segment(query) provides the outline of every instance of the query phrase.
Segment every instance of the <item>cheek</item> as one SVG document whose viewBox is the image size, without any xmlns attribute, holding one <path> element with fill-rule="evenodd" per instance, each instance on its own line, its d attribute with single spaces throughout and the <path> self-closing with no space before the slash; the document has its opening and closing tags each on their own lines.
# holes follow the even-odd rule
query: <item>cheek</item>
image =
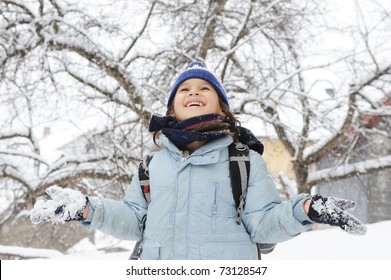
<svg viewBox="0 0 391 280">
<path fill-rule="evenodd" d="M 228 116 L 225 114 L 227 113 L 225 113 L 220 105 L 220 104 L 218 101 L 216 102 L 214 108 L 215 106 L 215 112 L 219 114 L 224 117 Z"/>
<path fill-rule="evenodd" d="M 175 96 L 172 103 L 172 107 L 174 108 L 178 108 L 178 106 L 180 106 L 183 102 L 183 96 L 179 94 L 178 96 L 178 94 L 176 95 Z"/>
<path fill-rule="evenodd" d="M 179 108 L 179 101 L 176 99 L 174 99 L 171 105 L 171 106 L 169 111 L 172 115 L 176 109 Z"/>
</svg>

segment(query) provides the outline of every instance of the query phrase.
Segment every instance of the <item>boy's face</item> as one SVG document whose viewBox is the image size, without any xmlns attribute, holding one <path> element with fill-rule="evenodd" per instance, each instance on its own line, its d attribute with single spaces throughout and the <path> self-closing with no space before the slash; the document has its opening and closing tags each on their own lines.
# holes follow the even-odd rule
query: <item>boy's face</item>
<svg viewBox="0 0 391 280">
<path fill-rule="evenodd" d="M 178 88 L 175 95 L 173 102 L 173 114 L 178 121 L 182 121 L 189 118 L 214 113 L 226 116 L 221 107 L 219 101 L 218 95 L 213 86 L 207 82 L 201 79 L 194 78 L 184 81 Z"/>
</svg>

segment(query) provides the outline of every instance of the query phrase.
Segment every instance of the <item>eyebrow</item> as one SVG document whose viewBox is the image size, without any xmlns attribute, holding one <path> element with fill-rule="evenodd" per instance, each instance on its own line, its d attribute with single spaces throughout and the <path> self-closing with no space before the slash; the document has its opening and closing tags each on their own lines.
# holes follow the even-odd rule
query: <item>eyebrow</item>
<svg viewBox="0 0 391 280">
<path fill-rule="evenodd" d="M 203 80 L 203 81 L 200 85 L 200 86 L 204 86 L 206 85 L 212 87 L 214 87 L 208 82 Z M 188 83 L 188 81 L 183 82 L 180 86 L 179 84 L 178 89 L 184 86 L 189 86 Z"/>
</svg>

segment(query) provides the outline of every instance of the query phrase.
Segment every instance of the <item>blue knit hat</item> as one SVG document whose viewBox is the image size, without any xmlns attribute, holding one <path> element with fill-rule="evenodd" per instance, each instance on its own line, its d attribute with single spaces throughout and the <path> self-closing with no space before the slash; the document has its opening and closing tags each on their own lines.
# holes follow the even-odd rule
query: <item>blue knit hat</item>
<svg viewBox="0 0 391 280">
<path fill-rule="evenodd" d="M 224 103 L 229 107 L 228 99 L 225 91 L 222 85 L 219 80 L 212 72 L 208 70 L 202 62 L 198 61 L 192 61 L 189 65 L 185 71 L 181 73 L 175 82 L 169 94 L 169 98 L 167 103 L 167 107 L 171 107 L 170 106 L 175 96 L 177 90 L 180 85 L 185 81 L 189 79 L 196 78 L 201 79 L 206 81 L 213 86 L 221 100 Z"/>
</svg>

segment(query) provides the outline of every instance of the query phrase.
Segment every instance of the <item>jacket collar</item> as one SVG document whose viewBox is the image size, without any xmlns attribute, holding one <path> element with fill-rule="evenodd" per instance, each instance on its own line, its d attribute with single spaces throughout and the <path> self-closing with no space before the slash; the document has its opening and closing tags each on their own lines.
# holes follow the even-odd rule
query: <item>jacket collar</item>
<svg viewBox="0 0 391 280">
<path fill-rule="evenodd" d="M 216 154 L 213 158 L 218 159 L 218 155 L 222 149 L 226 148 L 227 147 L 233 142 L 233 138 L 231 136 L 227 135 L 207 143 L 202 146 L 193 152 L 189 157 L 190 158 L 199 158 L 207 154 L 211 153 Z M 174 158 L 182 158 L 183 156 L 182 151 L 177 148 L 165 135 L 161 135 L 159 139 L 161 143 L 162 144 L 167 148 Z M 198 162 L 201 164 L 206 164 L 204 163 Z M 209 162 L 212 163 L 214 162 Z"/>
</svg>

